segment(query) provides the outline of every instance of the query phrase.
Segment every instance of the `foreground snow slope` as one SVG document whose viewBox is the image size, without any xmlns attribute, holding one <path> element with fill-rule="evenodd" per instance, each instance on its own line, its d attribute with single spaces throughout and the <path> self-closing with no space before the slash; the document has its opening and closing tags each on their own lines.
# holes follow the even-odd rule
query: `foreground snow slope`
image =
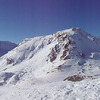
<svg viewBox="0 0 100 100">
<path fill-rule="evenodd" d="M 100 81 L 100 50 L 100 39 L 97 38 L 92 36 L 86 32 L 79 28 L 70 28 L 72 29 L 62 30 L 64 31 L 59 31 L 51 35 L 45 36 L 36 37 L 28 39 L 26 39 L 22 42 L 17 47 L 0 58 L 0 87 L 1 85 L 0 92 L 0 97 L 4 100 L 14 100 L 15 95 L 18 95 L 16 96 L 16 100 L 99 100 L 100 98 L 99 94 L 100 90 L 100 85 L 99 87 Z M 91 92 L 91 95 L 88 97 L 84 95 L 89 94 L 87 93 Z M 11 90 L 7 93 L 6 89 Z"/>
<path fill-rule="evenodd" d="M 7 87 L 9 86 L 1 87 L 0 90 L 0 100 L 100 100 L 100 79 L 97 79 L 93 80 L 86 80 L 79 82 L 57 82 L 44 84 L 36 85 L 18 86 L 20 85 L 11 86 Z"/>
</svg>

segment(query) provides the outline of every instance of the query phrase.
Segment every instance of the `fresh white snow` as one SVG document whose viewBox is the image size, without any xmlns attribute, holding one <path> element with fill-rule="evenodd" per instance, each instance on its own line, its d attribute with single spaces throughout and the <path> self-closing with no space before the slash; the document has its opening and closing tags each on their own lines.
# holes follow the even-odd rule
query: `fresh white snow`
<svg viewBox="0 0 100 100">
<path fill-rule="evenodd" d="M 92 36 L 86 32 L 79 28 L 73 28 L 65 30 L 59 31 L 51 35 L 36 37 L 23 40 L 17 47 L 6 54 L 4 56 L 0 57 L 0 100 L 100 100 L 100 39 L 97 38 Z"/>
</svg>

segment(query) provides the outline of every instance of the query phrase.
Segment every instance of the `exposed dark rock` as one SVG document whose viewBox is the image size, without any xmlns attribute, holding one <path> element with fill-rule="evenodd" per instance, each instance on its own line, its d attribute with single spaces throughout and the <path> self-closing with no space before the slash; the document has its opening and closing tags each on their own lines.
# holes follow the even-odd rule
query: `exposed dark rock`
<svg viewBox="0 0 100 100">
<path fill-rule="evenodd" d="M 67 49 L 68 48 L 68 44 L 67 43 L 64 45 L 64 49 Z"/>
<path fill-rule="evenodd" d="M 85 79 L 89 79 L 87 78 L 92 79 L 96 79 L 92 76 L 87 76 L 83 75 L 85 76 L 79 75 L 72 75 L 74 76 L 70 76 L 64 79 L 63 81 L 67 81 L 65 80 L 76 82 L 77 81 L 81 81 Z"/>
<path fill-rule="evenodd" d="M 64 49 L 62 56 L 59 58 L 64 60 L 69 59 L 70 59 L 70 55 L 66 53 L 69 51 L 65 50 Z"/>
<path fill-rule="evenodd" d="M 54 48 L 56 53 L 59 53 L 60 52 L 59 45 L 57 43 Z"/>
<path fill-rule="evenodd" d="M 73 81 L 74 82 L 83 80 L 85 76 L 77 75 L 72 75 L 74 76 L 70 76 L 64 79 L 64 81 L 68 80 L 69 81 Z"/>
<path fill-rule="evenodd" d="M 53 62 L 56 58 L 58 53 L 60 52 L 59 45 L 57 45 L 59 44 L 55 45 L 54 49 L 53 47 L 52 49 L 49 55 L 48 54 L 49 57 L 51 62 Z"/>
<path fill-rule="evenodd" d="M 62 36 L 62 35 L 59 34 L 57 37 L 58 38 Z"/>
<path fill-rule="evenodd" d="M 67 35 L 63 37 L 63 42 L 66 38 L 67 39 Z"/>
<path fill-rule="evenodd" d="M 50 61 L 53 62 L 56 58 L 56 56 L 54 50 L 53 48 L 50 54 Z"/>
<path fill-rule="evenodd" d="M 6 59 L 7 63 L 8 64 L 12 64 L 14 62 L 13 59 L 9 58 Z"/>
</svg>

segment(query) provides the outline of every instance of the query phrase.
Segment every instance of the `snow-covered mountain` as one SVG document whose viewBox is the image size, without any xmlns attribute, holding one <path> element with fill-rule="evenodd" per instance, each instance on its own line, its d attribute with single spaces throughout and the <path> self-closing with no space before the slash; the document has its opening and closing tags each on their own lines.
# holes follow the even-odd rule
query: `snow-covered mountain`
<svg viewBox="0 0 100 100">
<path fill-rule="evenodd" d="M 9 51 L 15 48 L 16 46 L 17 48 L 17 44 L 6 41 L 0 41 L 0 56 L 2 56 L 8 52 Z"/>
<path fill-rule="evenodd" d="M 17 47 L 0 58 L 0 84 L 2 88 L 0 91 L 1 96 L 2 100 L 33 100 L 100 100 L 100 94 L 99 96 L 100 88 L 100 39 L 93 36 L 79 28 L 70 28 L 72 29 L 62 30 L 50 35 L 31 38 L 23 40 Z M 94 92 L 90 94 L 90 96 L 86 97 L 88 93 L 92 92 L 93 90 Z M 8 88 L 11 92 L 7 93 L 6 89 L 7 91 Z M 17 97 L 16 99 L 14 98 L 17 93 Z"/>
</svg>

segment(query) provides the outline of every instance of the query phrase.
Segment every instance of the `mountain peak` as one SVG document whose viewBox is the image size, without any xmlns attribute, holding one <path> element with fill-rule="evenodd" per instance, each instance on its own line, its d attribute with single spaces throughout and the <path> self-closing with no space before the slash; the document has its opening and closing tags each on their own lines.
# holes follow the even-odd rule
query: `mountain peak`
<svg viewBox="0 0 100 100">
<path fill-rule="evenodd" d="M 77 34 L 90 35 L 90 34 L 86 32 L 82 29 L 78 27 L 74 27 L 72 28 L 71 28 L 63 30 L 57 32 L 56 34 L 61 34 L 59 35 L 64 34 L 66 34 L 70 36 L 71 35 Z"/>
<path fill-rule="evenodd" d="M 20 79 L 20 77 L 19 80 L 16 80 L 16 77 L 19 77 L 19 73 L 22 74 L 23 73 L 27 74 L 27 72 L 30 76 L 31 78 L 31 74 L 34 73 L 34 77 L 41 77 L 41 75 L 46 76 L 47 74 L 50 75 L 51 73 L 55 73 L 57 70 L 58 74 L 60 69 L 60 72 L 62 69 L 65 73 L 67 69 L 66 65 L 67 66 L 76 66 L 76 67 L 81 65 L 83 66 L 87 64 L 86 61 L 86 60 L 94 57 L 98 55 L 99 58 L 100 46 L 100 41 L 99 41 L 94 37 L 87 35 L 87 33 L 80 28 L 71 28 L 65 30 L 59 31 L 54 34 L 46 36 L 34 37 L 35 38 L 26 39 L 19 45 L 13 50 L 11 51 L 1 58 L 1 62 L 0 65 L 1 67 L 2 65 L 1 70 L 5 70 L 5 72 L 7 72 L 11 71 L 9 68 L 12 68 L 12 75 L 13 79 L 9 81 L 13 82 L 13 81 L 17 83 Z M 28 76 L 26 75 L 25 76 L 21 76 L 23 77 L 23 79 Z M 69 62 L 73 62 L 74 63 L 69 63 Z M 78 74 L 78 70 L 76 73 Z M 32 72 L 32 73 L 29 72 L 33 71 Z M 75 74 L 74 71 L 73 73 Z M 76 68 L 75 70 L 77 70 Z M 16 72 L 20 72 L 18 73 Z M 67 73 L 66 75 L 68 75 Z"/>
<path fill-rule="evenodd" d="M 82 28 L 78 27 L 73 27 L 71 28 L 74 32 L 74 30 L 84 30 Z"/>
<path fill-rule="evenodd" d="M 61 99 L 66 100 L 66 98 L 69 100 L 78 99 L 83 100 L 82 97 L 83 95 L 84 99 L 84 100 L 88 100 L 92 99 L 91 97 L 97 98 L 96 99 L 100 100 L 100 98 L 96 96 L 99 94 L 100 82 L 100 40 L 88 34 L 80 28 L 70 28 L 72 29 L 63 30 L 47 36 L 33 37 L 35 38 L 26 39 L 22 42 L 14 49 L 9 52 L 5 55 L 0 58 L 0 86 L 2 86 L 0 92 L 0 97 L 11 100 L 14 100 L 17 93 L 17 100 L 21 100 L 22 98 L 25 100 L 34 100 L 39 99 L 37 100 L 48 99 L 53 100 L 58 99 L 56 100 L 61 100 Z M 91 92 L 95 90 L 97 92 L 92 92 L 94 93 L 89 96 L 85 94 L 91 93 L 93 93 Z M 77 95 L 80 90 L 82 90 L 81 96 Z M 74 83 L 72 82 L 67 82 L 70 81 L 74 81 Z M 67 96 L 71 96 L 73 98 L 71 98 Z M 75 99 L 74 96 L 78 96 Z M 78 81 L 83 81 L 81 82 L 76 82 Z M 27 95 L 26 96 L 27 93 L 31 93 Z M 52 91 L 50 90 L 52 87 Z M 57 97 L 61 97 L 60 99 Z M 86 92 L 83 91 L 86 90 Z M 96 95 L 94 94 L 97 93 Z"/>
</svg>

